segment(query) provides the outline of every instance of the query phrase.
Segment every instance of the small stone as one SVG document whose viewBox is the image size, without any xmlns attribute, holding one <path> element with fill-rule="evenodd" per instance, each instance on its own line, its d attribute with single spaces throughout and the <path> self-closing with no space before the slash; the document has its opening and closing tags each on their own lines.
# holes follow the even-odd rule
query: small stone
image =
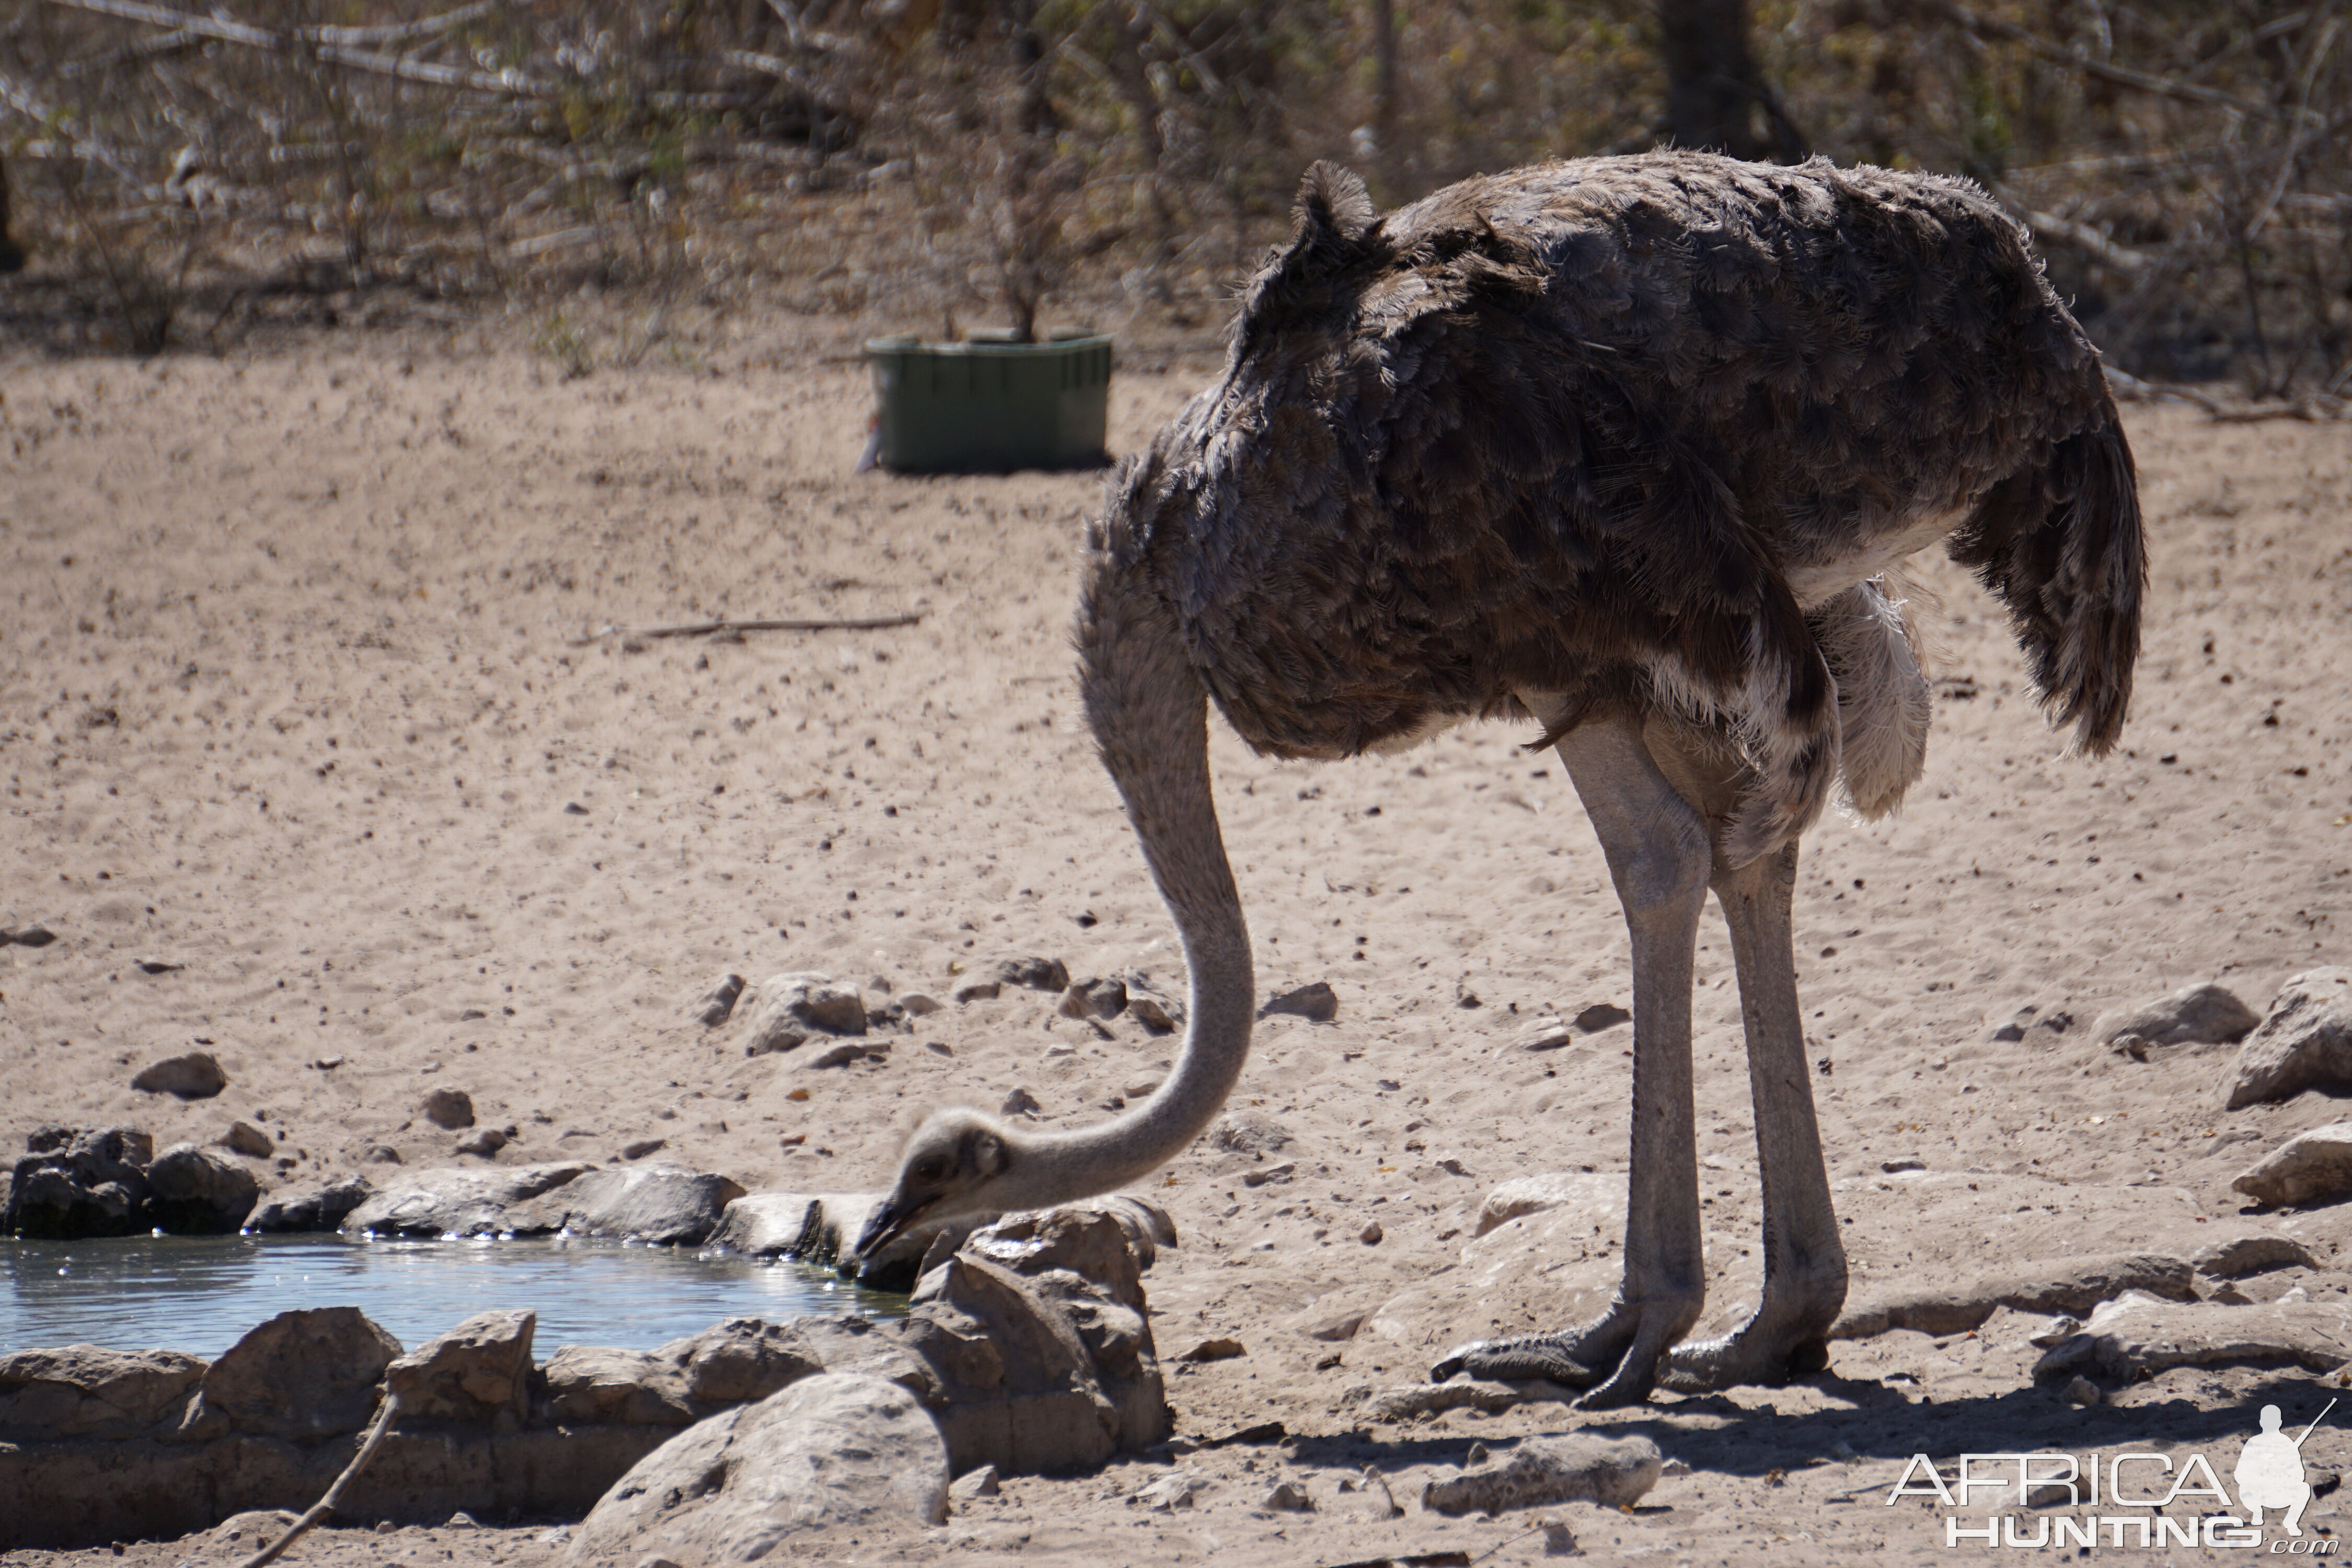
<svg viewBox="0 0 2352 1568">
<path fill-rule="evenodd" d="M 459 1154 L 492 1157 L 511 1141 L 509 1134 L 501 1130 L 485 1128 L 457 1143 L 455 1152 Z"/>
<path fill-rule="evenodd" d="M 216 1097 L 227 1084 L 226 1076 L 213 1055 L 200 1051 L 163 1059 L 142 1070 L 131 1081 L 132 1089 L 150 1093 L 167 1093 L 184 1100 Z"/>
<path fill-rule="evenodd" d="M 1244 1110 L 1227 1112 L 1215 1125 L 1212 1132 L 1212 1142 L 1221 1150 L 1256 1154 L 1276 1152 L 1292 1141 L 1292 1134 L 1280 1121 L 1260 1111 Z"/>
<path fill-rule="evenodd" d="M 1133 1500 L 1142 1503 L 1151 1511 L 1162 1512 L 1194 1507 L 1194 1496 L 1210 1489 L 1213 1483 L 1206 1478 L 1188 1470 L 1160 1478 L 1133 1494 Z"/>
<path fill-rule="evenodd" d="M 1883 1173 L 1889 1174 L 1927 1170 L 1926 1163 L 1920 1157 L 1914 1155 L 1902 1155 L 1891 1158 L 1881 1163 L 1880 1168 Z"/>
<path fill-rule="evenodd" d="M 1463 1462 L 1463 1468 L 1473 1468 L 1486 1463 L 1491 1456 L 1491 1451 L 1483 1441 L 1474 1441 L 1466 1454 Z"/>
<path fill-rule="evenodd" d="M 807 1065 L 812 1070 L 838 1068 L 865 1059 L 868 1053 L 865 1046 L 856 1043 L 844 1043 L 831 1047 L 809 1061 Z"/>
<path fill-rule="evenodd" d="M 950 1500 L 960 1503 L 969 1503 L 979 1498 L 1002 1495 L 997 1468 L 993 1464 L 985 1464 L 956 1479 L 950 1487 Z"/>
<path fill-rule="evenodd" d="M 45 947 L 57 940 L 55 933 L 38 923 L 26 927 L 17 929 L 8 933 L 5 940 L 25 947 L 36 949 Z"/>
<path fill-rule="evenodd" d="M 1371 1315 L 1368 1310 L 1359 1307 L 1314 1315 L 1297 1325 L 1306 1337 L 1326 1342 L 1339 1342 L 1353 1340 L 1362 1323 Z"/>
<path fill-rule="evenodd" d="M 793 1049 L 814 1036 L 863 1036 L 868 1028 L 866 1008 L 859 990 L 815 973 L 786 973 L 773 976 L 761 985 L 757 1006 L 751 1010 L 744 1054 L 755 1056 Z"/>
<path fill-rule="evenodd" d="M 588 809 L 575 802 L 569 802 L 562 808 L 564 814 L 583 816 L 589 815 Z"/>
<path fill-rule="evenodd" d="M 659 1152 L 667 1147 L 667 1139 L 653 1138 L 635 1141 L 624 1145 L 621 1152 L 623 1160 L 635 1161 Z"/>
<path fill-rule="evenodd" d="M 462 1510 L 453 1513 L 442 1528 L 453 1530 L 475 1530 L 480 1528 L 477 1521 L 467 1513 Z"/>
<path fill-rule="evenodd" d="M 1544 1554 L 1549 1556 L 1570 1556 L 1582 1555 L 1577 1539 L 1567 1524 L 1555 1521 L 1545 1522 L 1541 1527 L 1544 1538 Z"/>
<path fill-rule="evenodd" d="M 1056 1010 L 1064 1016 L 1082 1019 L 1109 1019 L 1122 1012 L 1129 1006 L 1125 984 L 1118 979 L 1091 976 L 1073 983 L 1063 994 Z"/>
<path fill-rule="evenodd" d="M 1002 984 L 998 980 L 975 977 L 970 977 L 960 981 L 951 991 L 952 997 L 959 1005 L 979 1000 L 994 1000 L 1001 994 Z"/>
<path fill-rule="evenodd" d="M 728 1021 L 745 988 L 746 982 L 741 975 L 730 973 L 723 975 L 717 984 L 698 1001 L 693 1010 L 694 1016 L 704 1027 L 718 1027 Z"/>
<path fill-rule="evenodd" d="M 219 1141 L 220 1144 L 239 1154 L 253 1158 L 267 1158 L 274 1152 L 274 1145 L 268 1136 L 243 1121 L 235 1121 Z"/>
<path fill-rule="evenodd" d="M 1307 1493 L 1294 1482 L 1286 1480 L 1278 1483 L 1267 1491 L 1261 1502 L 1261 1508 L 1274 1511 L 1297 1512 L 1313 1511 L 1314 1505 Z"/>
<path fill-rule="evenodd" d="M 1538 1019 L 1534 1025 L 1515 1037 L 1511 1048 L 1531 1052 L 1543 1052 L 1561 1048 L 1572 1043 L 1576 1037 L 1569 1025 L 1557 1017 L 1547 1016 Z"/>
<path fill-rule="evenodd" d="M 1589 1005 L 1579 1012 L 1572 1021 L 1576 1028 L 1586 1034 L 1595 1034 L 1631 1021 L 1633 1016 L 1630 1011 L 1614 1004 L 1604 1002 Z"/>
<path fill-rule="evenodd" d="M 2281 1267 L 2320 1268 L 2319 1260 L 2305 1245 L 2283 1236 L 2253 1235 L 2216 1242 L 2199 1252 L 2191 1261 L 2198 1273 L 2212 1279 L 2231 1279 Z"/>
<path fill-rule="evenodd" d="M 1069 988 L 1069 979 L 1066 967 L 1057 960 L 1032 955 L 1008 958 L 999 961 L 994 967 L 994 976 L 1000 983 L 1058 994 Z"/>
<path fill-rule="evenodd" d="M 1040 1102 L 1024 1088 L 1015 1088 L 1004 1099 L 1000 1107 L 1001 1113 L 1006 1115 L 1034 1114 L 1042 1109 Z"/>
<path fill-rule="evenodd" d="M 2156 1001 L 2102 1016 L 2094 1026 L 2095 1037 L 2111 1049 L 2125 1050 L 2135 1041 L 2143 1047 L 2238 1042 L 2261 1023 L 2260 1017 L 2240 998 L 2219 984 L 2208 983 L 2189 986 Z"/>
<path fill-rule="evenodd" d="M 379 1143 L 366 1146 L 361 1155 L 362 1162 L 367 1163 L 401 1164 L 404 1162 L 398 1151 L 389 1146 Z"/>
<path fill-rule="evenodd" d="M 422 1100 L 421 1109 L 425 1117 L 436 1126 L 453 1131 L 473 1126 L 476 1121 L 475 1110 L 469 1095 L 460 1089 L 446 1086 L 431 1090 Z"/>
<path fill-rule="evenodd" d="M 658 1553 L 648 1553 L 637 1558 L 632 1568 L 681 1568 L 681 1565 L 670 1557 Z"/>
<path fill-rule="evenodd" d="M 1244 1173 L 1243 1180 L 1245 1186 L 1255 1188 L 1268 1184 L 1287 1184 L 1295 1176 L 1296 1167 L 1294 1163 L 1285 1162 L 1274 1165 L 1255 1167 Z"/>
<path fill-rule="evenodd" d="M 1204 1363 L 1239 1358 L 1247 1353 L 1241 1341 L 1230 1338 L 1212 1338 L 1202 1342 L 1180 1356 L 1179 1360 L 1195 1363 Z"/>
<path fill-rule="evenodd" d="M 1162 1083 L 1164 1075 L 1158 1072 L 1151 1072 L 1129 1079 L 1123 1087 L 1123 1095 L 1129 1100 L 1141 1100 L 1156 1092 Z"/>
<path fill-rule="evenodd" d="M 1339 1003 L 1328 982 L 1318 981 L 1273 995 L 1259 1008 L 1256 1016 L 1261 1019 L 1278 1015 L 1298 1016 L 1312 1022 L 1330 1022 L 1336 1017 Z"/>
<path fill-rule="evenodd" d="M 1366 1246 L 1378 1245 L 1383 1240 L 1384 1233 L 1381 1225 L 1376 1219 L 1367 1223 L 1359 1234 L 1359 1240 Z"/>
<path fill-rule="evenodd" d="M 134 959 L 134 966 L 142 973 L 152 975 L 180 972 L 184 969 L 184 965 L 165 960 L 149 957 Z"/>
<path fill-rule="evenodd" d="M 2063 1398 L 2070 1405 L 2080 1406 L 2095 1406 L 2105 1403 L 2105 1394 L 2099 1387 L 2085 1377 L 2077 1375 L 2071 1380 L 2063 1390 Z"/>
<path fill-rule="evenodd" d="M 906 992 L 898 998 L 898 1004 L 909 1017 L 926 1016 L 940 1011 L 942 1005 L 933 995 L 921 992 Z"/>
</svg>

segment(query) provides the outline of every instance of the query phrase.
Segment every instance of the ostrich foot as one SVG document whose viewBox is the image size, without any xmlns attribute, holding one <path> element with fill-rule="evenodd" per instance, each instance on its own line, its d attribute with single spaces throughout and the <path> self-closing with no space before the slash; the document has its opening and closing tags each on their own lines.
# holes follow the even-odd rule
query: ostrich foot
<svg viewBox="0 0 2352 1568">
<path fill-rule="evenodd" d="M 1686 1330 L 1696 1310 L 1681 1302 L 1654 1303 L 1645 1310 L 1619 1300 L 1592 1324 L 1564 1331 L 1505 1340 L 1472 1342 L 1454 1349 L 1432 1369 L 1433 1381 L 1442 1382 L 1463 1371 L 1479 1379 L 1511 1381 L 1543 1379 L 1587 1392 L 1576 1403 L 1580 1409 L 1612 1408 L 1644 1403 L 1654 1384 L 1659 1363 L 1666 1348 Z"/>
<path fill-rule="evenodd" d="M 1657 1382 L 1676 1393 L 1710 1393 L 1740 1384 L 1775 1386 L 1825 1370 L 1829 1363 L 1829 1343 L 1818 1331 L 1794 1332 L 1760 1327 L 1759 1319 L 1752 1318 L 1732 1332 L 1716 1339 L 1679 1345 L 1667 1353 Z"/>
</svg>

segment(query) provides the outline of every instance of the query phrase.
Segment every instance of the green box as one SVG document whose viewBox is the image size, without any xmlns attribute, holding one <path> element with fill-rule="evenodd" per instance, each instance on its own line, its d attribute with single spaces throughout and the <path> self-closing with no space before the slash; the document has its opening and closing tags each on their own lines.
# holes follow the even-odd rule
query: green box
<svg viewBox="0 0 2352 1568">
<path fill-rule="evenodd" d="M 1112 367 L 1111 338 L 1092 333 L 1029 343 L 995 341 L 992 333 L 951 343 L 928 343 L 908 336 L 872 340 L 866 345 L 877 393 L 880 465 L 905 473 L 982 472 L 1102 466 L 1106 461 L 1107 392 Z"/>
</svg>

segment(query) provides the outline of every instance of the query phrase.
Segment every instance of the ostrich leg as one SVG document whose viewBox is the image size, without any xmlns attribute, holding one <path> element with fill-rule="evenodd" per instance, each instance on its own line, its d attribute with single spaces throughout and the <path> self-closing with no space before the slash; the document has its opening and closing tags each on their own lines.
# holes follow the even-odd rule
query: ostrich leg
<svg viewBox="0 0 2352 1568">
<path fill-rule="evenodd" d="M 1661 772 L 1634 719 L 1595 719 L 1571 731 L 1557 746 L 1601 841 L 1630 930 L 1633 975 L 1635 1057 L 1624 1273 L 1615 1299 L 1597 1321 L 1562 1332 L 1462 1345 L 1432 1371 L 1440 1381 L 1460 1371 L 1503 1379 L 1544 1378 L 1591 1390 L 1580 1403 L 1594 1408 L 1641 1403 L 1652 1390 L 1662 1354 L 1694 1325 L 1703 1306 L 1705 1285 L 1696 1159 L 1691 1043 L 1691 997 L 1696 928 L 1706 893 L 1713 852 L 1706 823 Z"/>
<path fill-rule="evenodd" d="M 1847 1281 L 1846 1263 L 1822 1154 L 1794 976 L 1790 910 L 1799 847 L 1794 841 L 1738 870 L 1718 870 L 1713 884 L 1729 931 L 1740 988 L 1762 1190 L 1763 1281 L 1760 1306 L 1748 1321 L 1724 1338 L 1681 1347 L 1671 1355 L 1664 1381 L 1673 1388 L 1701 1392 L 1739 1384 L 1778 1384 L 1827 1365 L 1826 1332 L 1843 1304 Z"/>
</svg>

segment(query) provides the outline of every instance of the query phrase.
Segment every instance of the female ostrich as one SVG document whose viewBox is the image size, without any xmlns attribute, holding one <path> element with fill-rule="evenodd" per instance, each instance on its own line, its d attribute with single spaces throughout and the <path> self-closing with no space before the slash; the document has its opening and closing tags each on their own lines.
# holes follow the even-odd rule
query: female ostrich
<svg viewBox="0 0 2352 1568">
<path fill-rule="evenodd" d="M 1531 720 L 1559 753 L 1603 847 L 1631 933 L 1636 1045 L 1623 1283 L 1599 1321 L 1562 1333 L 1462 1346 L 1435 1370 L 1564 1381 L 1596 1406 L 1643 1400 L 1663 1371 L 1683 1388 L 1770 1381 L 1818 1368 L 1847 1283 L 1804 1061 L 1790 925 L 1798 844 L 1837 774 L 1865 816 L 1891 810 L 1921 770 L 1927 703 L 1906 624 L 1874 579 L 1938 539 L 2006 604 L 2047 709 L 2096 754 L 2116 739 L 2129 697 L 2144 569 L 2133 461 L 2092 346 L 2045 283 L 2022 232 L 1968 183 L 1866 168 L 1771 167 L 1680 153 L 1552 164 L 1463 183 L 1380 219 L 1353 175 L 1318 163 L 1303 181 L 1294 235 L 1247 289 L 1224 374 L 1117 478 L 1086 566 L 1076 634 L 1087 716 L 1186 952 L 1192 1010 L 1183 1051 L 1159 1092 L 1113 1122 L 1040 1136 L 968 1110 L 940 1111 L 919 1129 L 859 1251 L 949 1215 L 1045 1205 L 1131 1183 L 1178 1153 L 1217 1112 L 1244 1064 L 1252 1014 L 1251 948 L 1211 795 L 1206 699 L 1261 752 L 1322 759 L 1402 747 L 1474 716 Z M 1696 927 L 1711 887 L 1729 925 L 1745 1017 L 1765 1215 L 1762 1301 L 1736 1332 L 1669 1352 L 1699 1318 L 1704 1293 L 1689 1039 Z"/>
</svg>

